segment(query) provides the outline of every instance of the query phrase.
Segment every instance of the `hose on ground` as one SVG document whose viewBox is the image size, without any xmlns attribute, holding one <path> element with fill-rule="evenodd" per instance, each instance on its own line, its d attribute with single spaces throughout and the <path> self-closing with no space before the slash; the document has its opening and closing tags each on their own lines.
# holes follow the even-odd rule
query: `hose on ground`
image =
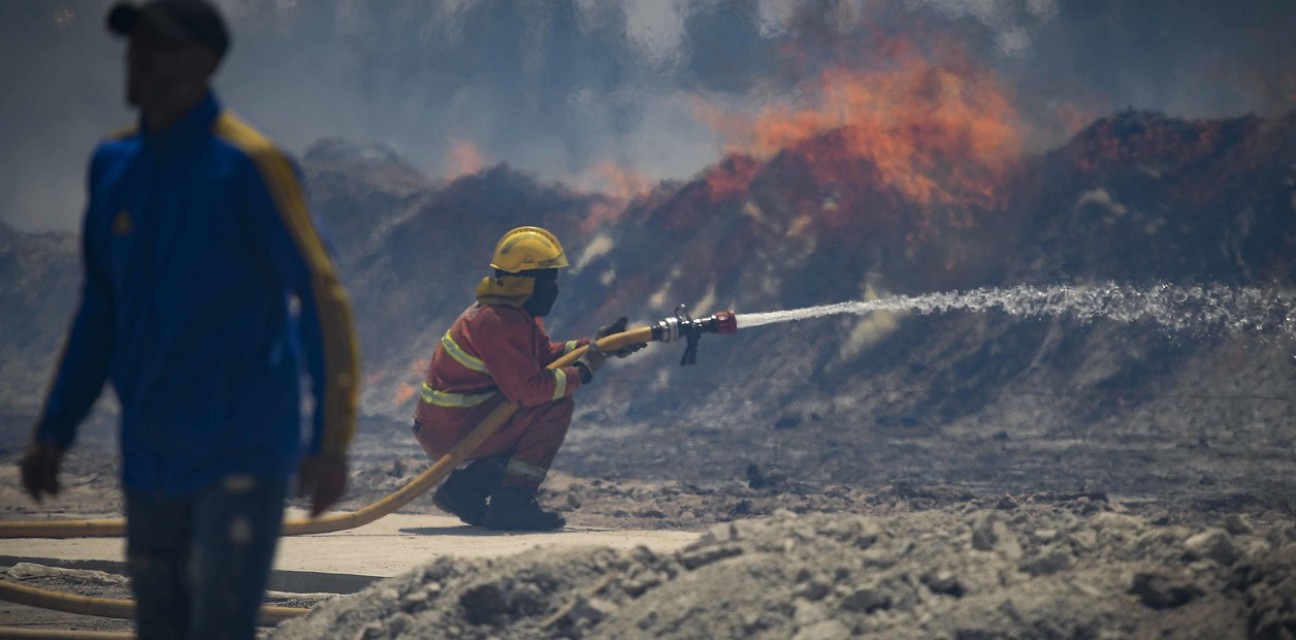
<svg viewBox="0 0 1296 640">
<path fill-rule="evenodd" d="M 505 402 L 494 410 L 450 452 L 402 488 L 357 511 L 330 515 L 315 519 L 286 521 L 282 535 L 301 535 L 333 532 L 363 526 L 395 511 L 432 488 L 506 422 L 517 410 L 517 404 Z M 133 619 L 134 605 L 132 600 L 97 598 L 56 592 L 16 584 L 11 581 L 0 581 L 0 600 L 46 609 L 104 617 Z M 118 537 L 124 534 L 124 521 L 119 520 L 95 520 L 0 523 L 0 538 Z M 651 327 L 643 327 L 599 339 L 596 344 L 604 351 L 615 351 L 627 346 L 651 342 Z M 262 610 L 261 622 L 271 624 L 306 613 L 309 609 L 264 606 Z M 548 366 L 549 370 L 569 366 L 585 353 L 586 347 L 579 347 Z"/>
<path fill-rule="evenodd" d="M 25 585 L 9 580 L 0 580 L 0 599 L 17 604 L 75 614 L 124 619 L 134 619 L 135 604 L 133 600 L 86 596 L 64 593 Z M 306 614 L 310 610 L 305 608 L 274 606 L 266 605 L 261 608 L 259 623 L 265 626 L 273 626 L 285 620 Z"/>
<path fill-rule="evenodd" d="M 507 401 L 492 412 L 450 452 L 406 485 L 369 505 L 355 511 L 331 514 L 313 519 L 289 520 L 284 523 L 282 535 L 290 536 L 332 532 L 363 526 L 397 510 L 435 486 L 483 442 L 497 431 L 518 409 L 516 404 Z M 0 539 L 25 538 L 83 538 L 124 536 L 125 524 L 123 519 L 84 519 L 78 520 L 25 521 L 0 522 Z M 603 351 L 615 351 L 630 345 L 652 342 L 652 328 L 646 326 L 598 339 L 597 344 Z M 570 365 L 582 355 L 587 347 L 579 347 L 548 366 L 550 370 Z"/>
</svg>

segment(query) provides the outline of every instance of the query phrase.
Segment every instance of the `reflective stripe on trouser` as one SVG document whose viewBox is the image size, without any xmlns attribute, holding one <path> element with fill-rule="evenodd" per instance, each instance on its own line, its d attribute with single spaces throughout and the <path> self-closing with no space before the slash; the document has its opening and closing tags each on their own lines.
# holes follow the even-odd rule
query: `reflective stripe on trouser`
<svg viewBox="0 0 1296 640">
<path fill-rule="evenodd" d="M 512 453 L 502 484 L 506 486 L 534 488 L 539 486 L 564 440 L 571 422 L 574 405 L 572 398 L 568 397 L 557 401 L 534 407 L 520 409 L 493 435 L 485 441 L 468 458 L 477 459 Z M 500 394 L 495 399 L 471 408 L 450 408 L 433 406 L 431 412 L 437 419 L 418 426 L 416 437 L 424 451 L 434 458 L 445 455 L 503 401 Z"/>
<path fill-rule="evenodd" d="M 420 396 L 423 402 L 442 407 L 455 407 L 460 408 L 473 407 L 483 403 L 495 396 L 497 392 L 493 391 L 475 394 L 464 394 L 445 392 L 434 389 L 425 381 L 420 389 Z"/>
</svg>

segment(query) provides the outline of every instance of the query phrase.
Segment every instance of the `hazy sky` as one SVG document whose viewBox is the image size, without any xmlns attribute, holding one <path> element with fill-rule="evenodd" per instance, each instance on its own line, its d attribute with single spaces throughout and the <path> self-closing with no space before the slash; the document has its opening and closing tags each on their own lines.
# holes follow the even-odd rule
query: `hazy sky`
<svg viewBox="0 0 1296 640">
<path fill-rule="evenodd" d="M 753 113 L 769 102 L 794 99 L 826 68 L 876 66 L 880 42 L 895 38 L 921 46 L 951 42 L 1001 76 L 1026 118 L 1043 118 L 1065 108 L 1089 118 L 1131 105 L 1195 117 L 1278 112 L 1296 109 L 1296 2 L 1283 1 L 1133 0 L 679 0 L 220 0 L 234 31 L 233 48 L 215 83 L 224 101 L 299 155 L 321 137 L 385 143 L 433 177 L 453 174 L 477 163 L 507 162 L 542 177 L 592 188 L 608 187 L 599 169 L 610 163 L 650 180 L 687 177 L 721 157 L 724 142 L 699 113 L 700 103 Z M 72 229 L 81 218 L 86 158 L 98 137 L 133 120 L 122 101 L 122 43 L 103 31 L 107 1 L 4 0 L 0 5 L 0 69 L 7 81 L 0 105 L 0 220 L 24 230 Z M 1047 125 L 1034 130 L 1040 144 L 1055 144 L 1067 132 Z"/>
</svg>

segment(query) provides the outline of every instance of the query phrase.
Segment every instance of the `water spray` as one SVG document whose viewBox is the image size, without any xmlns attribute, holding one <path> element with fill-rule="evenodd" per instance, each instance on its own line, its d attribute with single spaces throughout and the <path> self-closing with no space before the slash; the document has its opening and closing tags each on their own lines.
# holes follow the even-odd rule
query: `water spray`
<svg viewBox="0 0 1296 640">
<path fill-rule="evenodd" d="M 1230 287 L 1222 285 L 1182 286 L 1163 284 L 1141 289 L 1108 283 L 1094 286 L 1019 286 L 1005 289 L 985 288 L 968 291 L 941 292 L 909 296 L 895 296 L 865 301 L 852 301 L 783 311 L 735 314 L 736 328 L 746 328 L 839 315 L 864 315 L 875 312 L 908 312 L 927 315 L 959 311 L 982 312 L 995 311 L 1022 318 L 1066 317 L 1082 323 L 1103 320 L 1125 323 L 1148 322 L 1168 332 L 1193 335 L 1250 333 L 1296 336 L 1296 294 L 1272 288 Z"/>
<path fill-rule="evenodd" d="M 695 365 L 700 336 L 707 333 L 730 335 L 741 329 L 841 315 L 865 315 L 876 312 L 904 312 L 928 315 L 955 311 L 986 312 L 994 311 L 1021 318 L 1065 317 L 1082 323 L 1104 320 L 1124 323 L 1147 322 L 1167 332 L 1195 336 L 1248 333 L 1296 337 L 1296 294 L 1273 288 L 1231 287 L 1222 285 L 1182 286 L 1163 284 L 1141 289 L 1110 283 L 1091 286 L 1020 286 L 1004 289 L 984 288 L 967 291 L 940 292 L 909 296 L 893 296 L 865 301 L 851 301 L 781 311 L 746 313 L 724 310 L 704 318 L 691 318 L 684 304 L 677 307 L 673 316 L 618 336 L 618 346 L 651 341 L 669 343 L 684 339 L 687 345 L 680 365 Z"/>
</svg>

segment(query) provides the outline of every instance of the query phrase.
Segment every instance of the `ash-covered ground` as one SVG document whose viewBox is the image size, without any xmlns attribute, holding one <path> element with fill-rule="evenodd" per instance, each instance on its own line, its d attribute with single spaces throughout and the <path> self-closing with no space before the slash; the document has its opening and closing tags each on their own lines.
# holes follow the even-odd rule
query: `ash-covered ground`
<svg viewBox="0 0 1296 640">
<path fill-rule="evenodd" d="M 1255 519 L 1234 515 L 1215 523 L 1184 526 L 1129 513 L 1119 504 L 1084 497 L 1064 503 L 1008 502 L 986 508 L 972 502 L 921 511 L 892 510 L 874 515 L 777 512 L 769 518 L 716 524 L 680 553 L 662 554 L 642 548 L 624 553 L 605 549 L 557 553 L 537 550 L 509 558 L 468 561 L 440 560 L 374 585 L 358 594 L 323 603 L 305 617 L 282 624 L 272 638 L 793 638 L 801 640 L 859 638 L 1282 638 L 1296 631 L 1296 576 L 1296 527 L 1284 518 Z"/>
<path fill-rule="evenodd" d="M 273 638 L 822 638 L 1283 638 L 1296 631 L 1296 523 L 1289 508 L 1270 506 L 1279 496 L 1240 498 L 1230 488 L 1198 483 L 1190 491 L 1144 495 L 1038 490 L 1008 485 L 922 482 L 892 466 L 899 480 L 890 483 L 821 484 L 755 464 L 736 470 L 731 479 L 704 483 L 572 475 L 565 456 L 545 487 L 544 502 L 564 512 L 573 527 L 666 528 L 699 532 L 697 542 L 676 553 L 598 549 L 558 553 L 542 550 L 491 560 L 441 559 L 353 594 L 318 603 L 275 593 L 273 603 L 317 607 L 306 617 L 265 632 Z M 13 466 L 0 470 L 0 493 L 7 520 L 111 513 L 119 506 L 110 432 L 95 428 L 67 460 L 64 496 L 40 509 L 19 494 Z M 404 433 L 378 437 L 368 430 L 358 439 L 347 508 L 358 507 L 402 485 L 428 465 Z M 86 595 L 127 595 L 120 577 L 17 567 L 3 578 Z M 0 623 L 107 630 L 128 629 L 128 623 L 10 608 Z M 431 513 L 436 510 L 425 497 L 404 511 Z M 597 429 L 586 421 L 575 429 Z"/>
</svg>

